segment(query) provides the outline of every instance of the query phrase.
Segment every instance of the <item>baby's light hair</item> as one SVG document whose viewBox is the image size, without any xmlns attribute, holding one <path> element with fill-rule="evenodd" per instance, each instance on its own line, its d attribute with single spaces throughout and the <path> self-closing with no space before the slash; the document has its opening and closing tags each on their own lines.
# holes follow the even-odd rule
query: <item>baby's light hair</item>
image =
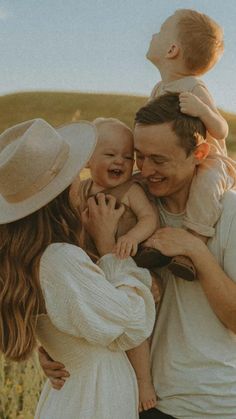
<svg viewBox="0 0 236 419">
<path fill-rule="evenodd" d="M 179 19 L 177 24 L 178 32 L 178 39 L 180 42 L 183 52 L 183 58 L 187 69 L 194 75 L 198 75 L 203 74 L 213 67 L 222 55 L 224 51 L 223 29 L 215 21 L 205 14 L 189 9 L 178 9 L 175 13 Z"/>
<path fill-rule="evenodd" d="M 114 124 L 122 126 L 125 129 L 129 130 L 129 131 L 133 136 L 132 131 L 125 123 L 116 118 L 109 117 L 109 118 L 102 117 L 98 117 L 92 121 L 98 127 L 99 127 L 105 124 Z"/>
</svg>

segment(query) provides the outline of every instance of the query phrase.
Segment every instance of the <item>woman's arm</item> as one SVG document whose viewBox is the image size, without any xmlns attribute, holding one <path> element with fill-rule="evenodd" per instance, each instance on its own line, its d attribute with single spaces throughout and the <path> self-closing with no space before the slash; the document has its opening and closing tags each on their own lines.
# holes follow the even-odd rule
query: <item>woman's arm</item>
<svg viewBox="0 0 236 419">
<path fill-rule="evenodd" d="M 109 253 L 114 244 L 114 237 L 118 220 L 123 212 L 123 208 L 115 208 L 116 201 L 114 197 L 106 196 L 102 193 L 97 195 L 97 203 L 94 197 L 89 199 L 88 208 L 82 217 L 100 253 L 104 255 L 95 265 L 84 251 L 76 246 L 64 243 L 55 243 L 47 248 L 41 258 L 40 266 L 41 272 L 40 281 L 45 300 L 47 312 L 52 322 L 60 330 L 75 336 L 84 338 L 89 342 L 124 350 L 136 345 L 150 335 L 153 326 L 154 316 L 154 307 L 152 295 L 144 283 L 151 287 L 151 275 L 146 269 L 140 269 L 131 258 L 124 261 L 119 260 L 113 255 Z"/>
</svg>

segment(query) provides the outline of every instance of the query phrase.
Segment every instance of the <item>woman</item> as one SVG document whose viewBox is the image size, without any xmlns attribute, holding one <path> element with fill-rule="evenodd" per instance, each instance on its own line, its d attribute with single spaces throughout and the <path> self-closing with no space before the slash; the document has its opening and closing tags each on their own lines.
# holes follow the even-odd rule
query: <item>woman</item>
<svg viewBox="0 0 236 419">
<path fill-rule="evenodd" d="M 102 193 L 98 198 L 98 204 L 91 198 L 89 205 L 89 212 L 83 215 L 87 225 L 93 223 L 93 239 L 102 257 L 96 266 L 79 246 L 78 237 L 80 223 L 76 209 L 76 187 L 78 180 L 78 173 L 85 165 L 94 149 L 96 135 L 94 127 L 86 122 L 71 124 L 56 130 L 44 121 L 37 119 L 14 126 L 0 135 L 0 278 L 0 350 L 11 360 L 19 361 L 29 357 L 36 345 L 36 338 L 40 341 L 52 358 L 62 360 L 71 376 L 59 393 L 46 384 L 41 395 L 35 418 L 46 419 L 83 419 L 138 418 L 138 403 L 136 379 L 124 351 L 138 345 L 151 334 L 155 313 L 153 299 L 148 289 L 140 280 L 150 285 L 151 279 L 148 271 L 137 268 L 131 258 L 121 262 L 111 254 L 117 223 L 123 212 L 122 208 L 115 209 L 115 198 L 109 197 L 107 204 Z"/>
</svg>

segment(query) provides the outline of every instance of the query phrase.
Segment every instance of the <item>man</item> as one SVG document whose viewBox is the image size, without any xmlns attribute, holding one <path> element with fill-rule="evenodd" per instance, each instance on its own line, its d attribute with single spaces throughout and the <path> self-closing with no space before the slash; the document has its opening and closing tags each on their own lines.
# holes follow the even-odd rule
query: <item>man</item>
<svg viewBox="0 0 236 419">
<path fill-rule="evenodd" d="M 236 419 L 236 265 L 234 261 L 236 254 L 236 194 L 232 191 L 226 192 L 222 202 L 222 214 L 215 227 L 215 235 L 205 244 L 197 237 L 182 229 L 182 225 L 190 188 L 198 166 L 207 155 L 209 147 L 204 140 L 205 128 L 199 119 L 182 114 L 179 109 L 179 97 L 175 94 L 168 94 L 151 101 L 137 112 L 134 133 L 137 164 L 159 209 L 162 226 L 169 226 L 158 231 L 147 241 L 147 245 L 155 247 L 168 256 L 183 255 L 191 258 L 197 270 L 197 281 L 187 282 L 170 274 L 167 268 L 163 268 L 161 272 L 165 286 L 152 341 L 151 355 L 153 380 L 158 397 L 157 408 L 141 413 L 140 418 L 174 418 L 201 419 L 205 418 L 224 419 Z M 56 371 L 55 377 L 63 376 Z M 53 375 L 51 368 L 47 375 Z"/>
</svg>

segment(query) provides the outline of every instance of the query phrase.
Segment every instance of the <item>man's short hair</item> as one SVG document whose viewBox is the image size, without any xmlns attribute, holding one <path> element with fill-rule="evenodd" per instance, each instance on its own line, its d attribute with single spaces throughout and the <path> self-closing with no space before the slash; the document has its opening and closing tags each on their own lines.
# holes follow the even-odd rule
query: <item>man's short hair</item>
<svg viewBox="0 0 236 419">
<path fill-rule="evenodd" d="M 179 104 L 179 93 L 168 93 L 152 100 L 143 107 L 138 110 L 135 117 L 135 124 L 148 125 L 157 125 L 165 123 L 170 123 L 172 129 L 178 138 L 180 146 L 185 149 L 187 155 L 194 151 L 198 145 L 206 140 L 206 130 L 205 126 L 199 118 L 187 115 L 181 112 Z"/>
<path fill-rule="evenodd" d="M 185 65 L 189 72 L 195 75 L 203 74 L 204 73 L 214 66 L 223 53 L 224 49 L 223 30 L 218 23 L 205 14 L 189 9 L 178 9 L 175 13 L 178 17 L 177 29 L 178 31 L 178 37 L 182 50 Z"/>
</svg>

